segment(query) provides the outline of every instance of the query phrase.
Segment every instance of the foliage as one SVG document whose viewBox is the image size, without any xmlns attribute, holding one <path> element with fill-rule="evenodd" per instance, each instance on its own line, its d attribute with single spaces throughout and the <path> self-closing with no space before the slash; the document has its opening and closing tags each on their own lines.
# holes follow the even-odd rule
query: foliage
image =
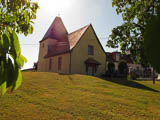
<svg viewBox="0 0 160 120">
<path fill-rule="evenodd" d="M 160 49 L 160 15 L 156 16 L 155 16 L 151 18 L 149 23 L 148 24 L 146 28 L 144 39 L 144 43 L 146 52 L 147 53 L 147 57 L 149 61 L 155 70 L 160 73 L 160 57 L 159 53 Z"/>
<path fill-rule="evenodd" d="M 20 85 L 22 81 L 22 77 L 20 68 L 24 66 L 24 62 L 27 62 L 26 58 L 21 54 L 21 51 L 19 41 L 17 34 L 24 34 L 26 37 L 29 33 L 30 35 L 33 31 L 33 27 L 32 24 L 34 23 L 33 20 L 36 19 L 36 13 L 38 8 L 38 4 L 34 2 L 31 2 L 31 0 L 0 0 L 0 83 L 1 93 L 4 94 L 8 90 L 6 89 L 12 86 L 11 91 L 16 90 Z"/>
<path fill-rule="evenodd" d="M 118 70 L 120 74 L 128 74 L 128 67 L 126 62 L 122 60 L 121 60 L 118 65 Z"/>
<path fill-rule="evenodd" d="M 108 47 L 116 48 L 120 46 L 120 50 L 121 49 L 123 53 L 128 50 L 131 52 L 132 57 L 135 62 L 140 63 L 146 65 L 148 64 L 148 59 L 147 61 L 146 53 L 144 47 L 144 34 L 146 29 L 146 25 L 151 17 L 154 15 L 159 14 L 158 9 L 160 5 L 160 0 L 117 0 L 113 0 L 112 3 L 113 6 L 117 8 L 116 9 L 117 14 L 121 14 L 124 22 L 123 24 L 114 28 L 113 29 L 108 41 L 107 44 Z"/>
</svg>

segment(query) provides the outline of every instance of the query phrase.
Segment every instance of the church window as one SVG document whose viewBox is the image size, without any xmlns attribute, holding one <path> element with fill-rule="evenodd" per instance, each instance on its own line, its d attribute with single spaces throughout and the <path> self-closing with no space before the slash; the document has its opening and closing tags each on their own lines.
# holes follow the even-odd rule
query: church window
<svg viewBox="0 0 160 120">
<path fill-rule="evenodd" d="M 90 45 L 88 45 L 88 55 L 94 55 L 94 47 Z"/>
</svg>

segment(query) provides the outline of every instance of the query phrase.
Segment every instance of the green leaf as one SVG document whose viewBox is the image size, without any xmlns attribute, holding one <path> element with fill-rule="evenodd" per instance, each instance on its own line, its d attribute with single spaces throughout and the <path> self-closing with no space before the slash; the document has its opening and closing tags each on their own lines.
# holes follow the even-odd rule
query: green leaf
<svg viewBox="0 0 160 120">
<path fill-rule="evenodd" d="M 28 15 L 27 14 L 26 21 L 27 25 L 29 23 L 29 19 L 30 19 Z"/>
<path fill-rule="evenodd" d="M 8 26 L 5 32 L 6 35 L 8 39 L 9 45 L 10 47 L 11 45 L 11 38 L 10 33 L 12 32 L 10 28 Z"/>
<path fill-rule="evenodd" d="M 9 77 L 8 73 L 9 75 L 8 71 L 8 67 L 6 66 L 7 64 L 7 59 L 2 58 L 4 59 L 2 61 L 1 59 L 1 64 L 0 75 L 0 79 L 1 77 L 0 82 L 1 94 L 4 95 L 6 93 L 7 89 L 7 80 Z"/>
<path fill-rule="evenodd" d="M 30 12 L 26 11 L 24 12 L 24 16 L 28 25 L 29 22 L 29 13 Z"/>
<path fill-rule="evenodd" d="M 8 22 L 14 22 L 16 20 L 16 16 L 8 16 L 7 19 Z"/>
<path fill-rule="evenodd" d="M 22 76 L 21 71 L 22 70 L 18 69 L 18 74 L 17 79 L 14 84 L 12 88 L 12 91 L 15 90 L 20 87 L 20 86 L 22 82 Z"/>
<path fill-rule="evenodd" d="M 0 49 L 4 48 L 3 47 L 4 41 L 2 35 L 0 35 Z"/>
<path fill-rule="evenodd" d="M 31 25 L 30 24 L 28 32 L 31 34 L 33 33 L 33 26 Z"/>
<path fill-rule="evenodd" d="M 13 31 L 12 36 L 13 34 L 13 46 L 15 50 L 16 54 L 16 56 L 20 56 L 21 51 L 19 41 L 16 33 Z"/>
<path fill-rule="evenodd" d="M 13 64 L 11 59 L 9 57 L 8 62 L 8 68 L 7 66 L 8 70 L 8 75 L 9 73 L 8 77 L 9 76 L 7 80 L 7 88 L 11 86 L 13 83 L 16 78 L 17 80 L 17 77 L 13 77 L 17 74 L 14 75 L 15 72 L 13 71 L 15 71 L 14 66 L 14 64 Z"/>
<path fill-rule="evenodd" d="M 36 19 L 36 14 L 32 13 L 32 18 L 35 19 Z"/>
<path fill-rule="evenodd" d="M 3 46 L 5 51 L 5 53 L 7 53 L 9 48 L 9 41 L 10 41 L 7 35 L 5 34 L 3 34 L 2 38 L 4 42 Z"/>
<path fill-rule="evenodd" d="M 7 91 L 7 82 L 6 81 L 2 83 L 1 88 L 1 94 L 4 95 Z"/>
<path fill-rule="evenodd" d="M 3 83 L 5 78 L 4 77 L 4 70 L 5 72 L 4 68 L 5 68 L 3 59 L 1 59 L 0 62 L 0 79 L 1 77 L 0 82 L 0 88 L 2 84 Z"/>
<path fill-rule="evenodd" d="M 22 68 L 24 65 L 24 61 L 26 64 L 27 60 L 23 55 L 20 55 L 20 56 L 16 58 L 16 60 L 17 64 L 21 66 Z"/>
<path fill-rule="evenodd" d="M 27 60 L 22 54 L 21 57 L 24 61 L 26 64 L 27 62 Z"/>
</svg>

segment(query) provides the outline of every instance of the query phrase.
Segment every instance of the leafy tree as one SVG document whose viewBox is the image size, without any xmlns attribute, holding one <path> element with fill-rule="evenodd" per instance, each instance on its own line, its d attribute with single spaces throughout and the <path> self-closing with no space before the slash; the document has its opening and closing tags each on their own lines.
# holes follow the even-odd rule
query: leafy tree
<svg viewBox="0 0 160 120">
<path fill-rule="evenodd" d="M 146 52 L 147 53 L 147 57 L 152 66 L 154 67 L 156 71 L 160 73 L 160 57 L 159 53 L 160 49 L 160 14 L 159 16 L 155 17 L 157 16 L 152 17 L 149 23 L 146 28 L 144 40 Z"/>
<path fill-rule="evenodd" d="M 24 66 L 24 62 L 27 62 L 26 58 L 21 54 L 21 51 L 19 41 L 17 34 L 23 34 L 26 36 L 34 31 L 33 30 L 33 20 L 36 19 L 36 13 L 38 8 L 39 8 L 37 3 L 35 2 L 31 2 L 31 0 L 0 0 L 0 83 L 1 93 L 2 95 L 6 93 L 7 89 L 7 88 L 11 87 L 11 91 L 15 90 L 21 85 L 22 77 L 21 71 L 20 68 Z"/>
<path fill-rule="evenodd" d="M 150 18 L 155 15 L 159 14 L 158 7 L 159 9 L 160 4 L 160 0 L 113 0 L 112 3 L 113 6 L 117 8 L 116 9 L 117 14 L 122 14 L 122 16 L 124 23 L 121 25 L 114 28 L 113 29 L 108 41 L 107 44 L 108 47 L 116 48 L 120 47 L 123 53 L 124 52 L 128 50 L 130 51 L 133 59 L 136 63 L 140 63 L 143 65 L 147 65 L 148 63 L 148 59 L 147 59 L 145 50 L 144 45 L 144 35 L 146 28 L 147 23 L 148 23 Z"/>
<path fill-rule="evenodd" d="M 144 38 L 144 42 L 145 48 L 147 55 L 148 60 L 155 70 L 159 73 L 160 73 L 160 54 L 159 56 L 160 46 L 159 48 L 160 44 L 160 16 L 158 13 L 158 16 L 153 16 L 150 20 L 150 21 L 147 25 Z M 155 75 L 153 75 L 153 83 L 155 83 Z"/>
</svg>

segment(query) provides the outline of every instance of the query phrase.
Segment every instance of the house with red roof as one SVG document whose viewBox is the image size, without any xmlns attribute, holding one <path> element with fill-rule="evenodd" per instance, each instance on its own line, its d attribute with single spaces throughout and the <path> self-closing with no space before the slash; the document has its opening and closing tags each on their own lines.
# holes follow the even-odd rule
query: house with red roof
<svg viewBox="0 0 160 120">
<path fill-rule="evenodd" d="M 37 71 L 42 72 L 53 72 L 63 74 L 79 74 L 96 75 L 100 75 L 105 74 L 106 68 L 106 54 L 94 30 L 92 25 L 90 24 L 79 29 L 69 34 L 63 23 L 61 18 L 60 17 L 56 17 L 55 19 L 44 36 L 40 42 L 40 46 Z"/>
</svg>

